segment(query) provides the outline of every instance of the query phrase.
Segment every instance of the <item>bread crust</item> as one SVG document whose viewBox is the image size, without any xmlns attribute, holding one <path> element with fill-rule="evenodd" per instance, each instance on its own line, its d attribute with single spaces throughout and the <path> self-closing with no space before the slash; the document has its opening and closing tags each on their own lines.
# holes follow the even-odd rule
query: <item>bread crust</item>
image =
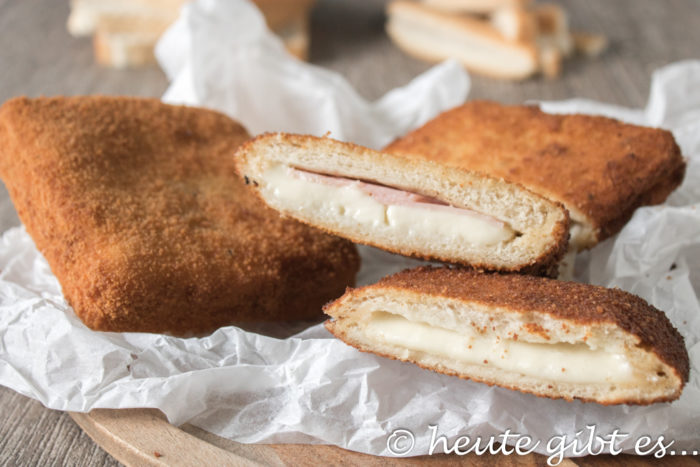
<svg viewBox="0 0 700 467">
<path fill-rule="evenodd" d="M 517 312 L 537 312 L 580 325 L 609 323 L 638 338 L 640 347 L 653 353 L 663 362 L 671 367 L 683 386 L 689 380 L 689 359 L 683 338 L 663 313 L 636 296 L 618 289 L 611 289 L 591 285 L 516 274 L 481 273 L 464 269 L 426 266 L 406 270 L 384 278 L 375 284 L 354 290 L 369 290 L 376 292 L 386 290 L 400 290 L 457 300 Z M 327 314 L 342 304 L 344 300 L 354 289 L 348 289 L 345 295 L 323 307 Z M 325 325 L 332 333 L 347 342 L 343 331 L 330 320 Z M 604 404 L 629 403 L 647 403 L 673 400 L 668 398 L 653 401 L 611 400 Z M 447 372 L 468 379 L 472 379 L 454 372 Z M 362 351 L 371 351 L 363 347 Z"/>
<path fill-rule="evenodd" d="M 360 263 L 355 247 L 349 242 L 322 233 L 290 219 L 284 219 L 256 199 L 235 174 L 233 157 L 237 147 L 249 137 L 244 128 L 219 112 L 164 104 L 154 99 L 91 96 L 66 98 L 14 99 L 0 107 L 0 171 L 20 217 L 62 286 L 63 293 L 77 314 L 90 328 L 107 331 L 167 332 L 179 335 L 201 334 L 232 323 L 306 319 L 319 316 L 322 304 L 342 293 L 346 286 L 352 284 Z"/>
<path fill-rule="evenodd" d="M 552 232 L 553 243 L 541 255 L 530 262 L 511 269 L 501 267 L 500 271 L 516 272 L 527 274 L 551 277 L 557 277 L 559 264 L 568 248 L 570 218 L 562 204 L 555 201 L 556 206 L 563 209 L 564 215 L 561 221 L 557 222 Z M 334 235 L 339 235 L 354 242 L 373 246 L 390 252 L 428 261 L 438 261 L 444 263 L 457 265 L 483 271 L 494 270 L 494 265 L 486 263 L 476 263 L 466 264 L 456 263 L 453 258 L 431 255 L 426 255 L 423 251 L 414 250 L 409 252 L 389 247 L 383 244 L 320 226 L 299 217 L 299 221 Z M 266 133 L 251 139 L 242 144 L 237 152 L 236 163 L 236 170 L 244 180 L 251 180 L 246 172 L 247 158 L 251 148 L 257 144 L 277 134 Z M 303 146 L 307 144 L 314 144 L 320 139 L 307 135 L 296 135 L 278 134 L 284 138 L 291 138 L 294 144 Z M 439 177 L 444 176 L 449 168 L 435 163 L 429 176 Z M 351 151 L 361 153 L 368 152 L 367 148 L 351 143 L 341 143 Z M 261 201 L 266 202 L 256 184 L 251 182 L 250 187 L 256 194 Z M 532 194 L 532 191 L 516 183 L 518 187 Z M 406 168 L 411 161 L 401 162 Z M 496 177 L 484 176 L 487 178 L 499 181 Z M 382 154 L 375 154 L 377 158 Z"/>
<path fill-rule="evenodd" d="M 388 145 L 385 151 L 412 157 L 420 157 L 458 167 L 465 167 L 521 184 L 534 191 L 566 205 L 574 219 L 588 223 L 592 228 L 592 236 L 585 241 L 583 247 L 590 247 L 618 232 L 640 205 L 660 203 L 681 183 L 685 172 L 685 162 L 671 133 L 665 130 L 626 124 L 610 118 L 575 114 L 555 115 L 545 113 L 534 106 L 505 106 L 491 101 L 472 101 L 444 113 L 425 125 Z"/>
</svg>

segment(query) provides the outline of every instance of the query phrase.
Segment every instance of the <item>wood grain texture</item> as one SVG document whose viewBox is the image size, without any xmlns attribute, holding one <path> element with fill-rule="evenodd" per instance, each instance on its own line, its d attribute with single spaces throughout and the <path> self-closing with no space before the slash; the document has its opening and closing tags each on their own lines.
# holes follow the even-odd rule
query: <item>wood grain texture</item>
<svg viewBox="0 0 700 467">
<path fill-rule="evenodd" d="M 461 465 L 479 467 L 501 466 L 506 467 L 534 467 L 546 463 L 546 457 L 538 455 L 522 456 L 479 456 L 471 454 L 462 457 L 441 455 L 406 458 L 383 458 L 344 450 L 334 446 L 316 445 L 245 445 L 221 438 L 187 424 L 181 429 L 173 428 L 157 410 L 129 409 L 125 410 L 97 410 L 87 414 L 70 413 L 72 417 L 91 438 L 126 465 L 156 466 L 167 465 L 263 465 L 280 466 L 293 465 L 297 467 L 324 465 L 359 465 L 367 467 L 394 466 Z M 577 466 L 573 461 L 566 460 L 559 465 L 564 467 Z"/>
<path fill-rule="evenodd" d="M 598 60 L 576 59 L 565 63 L 563 76 L 558 80 L 534 78 L 521 83 L 504 82 L 473 76 L 470 98 L 491 98 L 507 103 L 517 103 L 532 99 L 557 99 L 584 97 L 638 108 L 646 103 L 651 71 L 665 64 L 684 59 L 699 58 L 700 29 L 697 24 L 700 13 L 700 2 L 696 0 L 597 0 L 581 1 L 560 1 L 570 13 L 573 28 L 607 34 L 612 48 Z M 17 95 L 70 95 L 92 93 L 161 96 L 168 83 L 157 67 L 125 71 L 102 69 L 93 63 L 91 40 L 70 38 L 65 28 L 68 11 L 68 0 L 0 0 L 0 102 Z M 395 86 L 402 85 L 430 66 L 407 56 L 394 47 L 383 32 L 383 0 L 320 0 L 312 17 L 311 61 L 340 72 L 367 98 L 376 98 Z M 39 403 L 0 386 L 0 465 L 73 465 L 112 466 L 120 464 L 101 449 L 65 414 L 45 408 Z M 0 185 L 0 232 L 19 224 L 4 187 Z M 626 457 L 576 460 L 578 465 L 630 466 Z M 666 458 L 663 465 L 683 465 L 689 458 Z M 338 465 L 345 460 L 344 451 L 335 451 Z M 306 451 L 303 446 L 288 448 L 285 453 Z M 641 459 L 649 465 L 661 465 L 653 459 Z"/>
<path fill-rule="evenodd" d="M 72 413 L 71 417 L 95 442 L 103 447 L 119 461 L 127 465 L 150 465 L 154 466 L 175 465 L 258 465 L 243 456 L 227 451 L 187 433 L 169 424 L 157 410 L 135 409 L 123 410 L 96 410 L 89 414 Z"/>
<path fill-rule="evenodd" d="M 245 466 L 256 465 L 310 467 L 320 465 L 348 465 L 368 467 L 429 466 L 512 467 L 539 467 L 547 464 L 547 456 L 536 454 L 521 456 L 479 456 L 472 453 L 463 456 L 451 455 L 441 455 L 400 458 L 377 457 L 349 451 L 333 446 L 322 445 L 258 444 L 243 444 L 222 438 L 187 424 L 178 429 L 169 424 L 160 411 L 149 409 L 102 410 L 85 413 L 70 413 L 71 417 L 92 439 L 124 464 L 137 466 L 238 465 Z M 629 455 L 564 459 L 559 465 L 563 467 L 615 466 L 644 467 L 659 465 L 659 461 L 651 457 L 641 457 Z M 675 457 L 663 459 L 663 465 L 674 467 L 689 466 L 700 466 L 700 462 L 697 457 Z"/>
</svg>

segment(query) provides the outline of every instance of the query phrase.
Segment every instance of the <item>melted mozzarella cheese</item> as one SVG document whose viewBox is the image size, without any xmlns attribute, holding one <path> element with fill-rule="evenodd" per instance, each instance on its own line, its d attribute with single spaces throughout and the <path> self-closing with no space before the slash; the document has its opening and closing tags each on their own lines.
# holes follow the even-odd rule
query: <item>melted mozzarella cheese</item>
<svg viewBox="0 0 700 467">
<path fill-rule="evenodd" d="M 554 381 L 576 383 L 589 383 L 622 382 L 631 380 L 633 376 L 632 368 L 624 354 L 610 353 L 600 349 L 592 349 L 584 343 L 580 344 L 558 343 L 532 343 L 509 339 L 498 339 L 493 336 L 484 336 L 477 334 L 465 334 L 419 322 L 411 321 L 401 316 L 385 312 L 374 312 L 366 325 L 365 334 L 369 337 L 406 349 L 471 364 L 492 366 L 502 370 Z"/>
<path fill-rule="evenodd" d="M 273 195 L 285 207 L 307 215 L 322 215 L 347 218 L 364 227 L 385 230 L 399 238 L 411 237 L 434 241 L 437 237 L 442 242 L 464 242 L 480 245 L 492 245 L 512 239 L 516 234 L 507 224 L 485 215 L 468 210 L 443 205 L 412 201 L 417 196 L 407 192 L 381 187 L 383 191 L 392 190 L 397 202 L 387 204 L 380 202 L 382 198 L 371 194 L 379 189 L 378 185 L 338 178 L 336 183 L 317 181 L 310 177 L 296 176 L 294 169 L 278 165 L 267 169 L 262 176 L 263 188 L 268 196 Z M 319 179 L 332 178 L 320 175 Z M 406 201 L 400 202 L 401 194 Z"/>
</svg>

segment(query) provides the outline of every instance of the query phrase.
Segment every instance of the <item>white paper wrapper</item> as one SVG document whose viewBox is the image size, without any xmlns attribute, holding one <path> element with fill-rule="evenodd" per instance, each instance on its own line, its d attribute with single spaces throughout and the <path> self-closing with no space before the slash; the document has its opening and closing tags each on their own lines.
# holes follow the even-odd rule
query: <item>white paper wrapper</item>
<svg viewBox="0 0 700 467">
<path fill-rule="evenodd" d="M 225 437 L 246 443 L 328 443 L 366 453 L 388 455 L 387 436 L 397 428 L 410 430 L 416 437 L 410 456 L 428 452 L 431 424 L 452 441 L 458 436 L 490 436 L 510 430 L 542 441 L 536 451 L 549 454 L 545 444 L 553 435 L 573 435 L 592 423 L 603 436 L 617 428 L 629 435 L 616 446 L 630 451 L 639 435 L 664 435 L 678 449 L 700 449 L 700 380 L 700 309 L 697 296 L 700 285 L 700 212 L 695 208 L 700 196 L 700 61 L 671 65 L 655 73 L 649 103 L 644 112 L 577 100 L 544 104 L 546 111 L 600 113 L 672 129 L 690 162 L 685 182 L 666 205 L 639 209 L 620 234 L 578 259 L 577 279 L 622 288 L 640 295 L 665 312 L 684 336 L 691 359 L 691 379 L 679 401 L 645 407 L 611 406 L 549 400 L 425 371 L 413 365 L 358 352 L 330 336 L 318 325 L 291 339 L 278 340 L 226 327 L 205 338 L 183 339 L 151 334 L 92 332 L 79 321 L 61 295 L 60 286 L 23 228 L 8 230 L 0 241 L 0 383 L 55 409 L 77 411 L 105 408 L 153 407 L 162 410 L 173 424 L 188 422 Z M 254 132 L 281 129 L 318 134 L 331 130 L 334 136 L 377 147 L 464 98 L 469 83 L 465 75 L 451 64 L 442 65 L 375 103 L 364 102 L 341 77 L 284 56 L 280 44 L 261 27 L 259 15 L 243 2 L 200 2 L 185 9 L 185 14 L 159 46 L 159 57 L 175 82 L 165 97 L 170 101 L 214 106 L 239 119 Z M 364 247 L 360 283 L 367 283 L 417 262 Z M 187 51 L 181 61 L 168 53 L 184 44 Z"/>
<path fill-rule="evenodd" d="M 441 111 L 459 104 L 466 98 L 470 84 L 468 76 L 456 62 L 449 61 L 428 71 L 403 88 L 394 90 L 375 102 L 367 102 L 338 74 L 295 59 L 287 53 L 281 40 L 266 29 L 264 18 L 251 3 L 241 0 L 202 0 L 184 7 L 182 16 L 166 33 L 156 48 L 157 59 L 173 83 L 162 99 L 167 102 L 204 106 L 222 111 L 239 121 L 253 134 L 275 131 L 305 133 L 320 136 L 329 132 L 333 138 L 379 149 L 408 129 L 417 127 Z"/>
</svg>

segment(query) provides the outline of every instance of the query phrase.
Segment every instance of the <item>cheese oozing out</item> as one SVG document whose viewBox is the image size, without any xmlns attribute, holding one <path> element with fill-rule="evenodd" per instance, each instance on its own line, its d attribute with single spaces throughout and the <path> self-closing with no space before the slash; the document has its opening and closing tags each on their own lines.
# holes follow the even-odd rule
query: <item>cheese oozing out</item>
<svg viewBox="0 0 700 467">
<path fill-rule="evenodd" d="M 477 245 L 493 245 L 511 240 L 517 234 L 509 225 L 490 216 L 467 209 L 453 207 L 432 198 L 376 184 L 341 177 L 317 174 L 278 164 L 270 167 L 262 175 L 262 189 L 266 195 L 274 197 L 279 205 L 292 210 L 304 217 L 330 217 L 334 219 L 342 218 L 346 221 L 367 228 L 384 231 L 399 238 L 407 237 L 433 241 L 438 238 L 445 242 L 465 242 Z"/>
<path fill-rule="evenodd" d="M 519 340 L 499 338 L 477 334 L 467 334 L 433 326 L 424 322 L 412 321 L 402 316 L 382 311 L 374 311 L 365 324 L 364 333 L 370 338 L 411 351 L 423 353 L 469 364 L 491 366 L 505 371 L 558 382 L 579 383 L 621 383 L 634 381 L 635 373 L 626 356 L 622 353 L 608 352 L 603 349 L 593 349 L 586 344 L 558 343 L 536 343 Z"/>
</svg>

